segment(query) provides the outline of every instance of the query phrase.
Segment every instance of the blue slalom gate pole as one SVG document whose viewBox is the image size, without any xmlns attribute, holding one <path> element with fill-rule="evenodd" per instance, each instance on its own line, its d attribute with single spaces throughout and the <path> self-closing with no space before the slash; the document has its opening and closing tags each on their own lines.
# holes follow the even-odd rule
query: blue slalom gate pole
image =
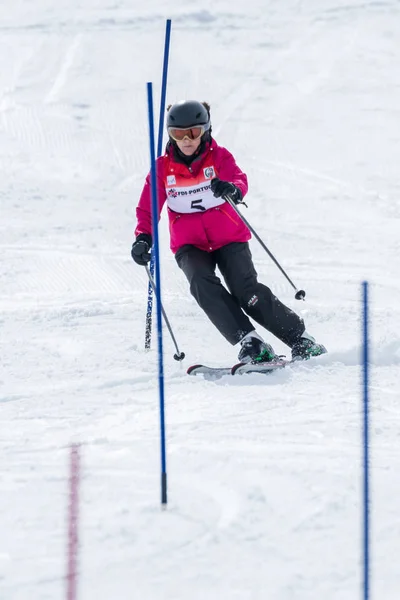
<svg viewBox="0 0 400 600">
<path fill-rule="evenodd" d="M 157 152 L 157 157 L 161 156 L 162 150 L 163 131 L 166 95 L 169 55 L 171 24 L 170 18 L 166 22 L 166 27 L 164 53 L 162 82 L 160 108 L 158 137 Z M 149 280 L 148 289 L 148 298 L 146 315 L 145 336 L 145 349 L 149 350 L 151 345 L 152 325 L 153 290 L 153 289 Z M 154 277 L 154 270 L 155 256 L 152 252 L 150 264 L 150 273 L 151 277 Z"/>
<path fill-rule="evenodd" d="M 165 425 L 164 386 L 163 359 L 162 326 L 161 282 L 159 254 L 158 219 L 158 205 L 156 181 L 156 166 L 155 155 L 153 101 L 152 82 L 147 84 L 148 108 L 150 148 L 151 176 L 152 219 L 153 233 L 153 244 L 152 253 L 155 257 L 156 290 L 157 306 L 157 323 L 158 345 L 159 371 L 159 394 L 160 416 L 161 456 L 161 501 L 162 505 L 167 505 L 167 487 Z"/>
<path fill-rule="evenodd" d="M 161 99 L 160 103 L 159 124 L 158 136 L 157 151 L 157 156 L 161 156 L 162 150 L 163 132 L 164 118 L 166 98 L 166 92 L 168 71 L 169 57 L 170 40 L 171 28 L 171 21 L 169 18 L 166 22 L 165 45 L 164 49 L 163 72 L 162 78 Z"/>
<path fill-rule="evenodd" d="M 369 455 L 369 316 L 368 281 L 362 282 L 363 335 L 362 333 L 363 341 L 362 349 L 363 361 L 363 383 L 362 387 L 363 407 L 363 426 L 362 435 L 363 457 L 363 539 L 362 543 L 363 559 L 363 600 L 369 600 L 370 596 L 370 496 L 369 473 L 370 464 Z"/>
</svg>

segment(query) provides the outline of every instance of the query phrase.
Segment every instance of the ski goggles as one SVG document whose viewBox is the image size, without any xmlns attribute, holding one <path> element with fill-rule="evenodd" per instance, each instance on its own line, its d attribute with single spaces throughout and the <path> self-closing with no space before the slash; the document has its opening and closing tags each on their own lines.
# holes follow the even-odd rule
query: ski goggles
<svg viewBox="0 0 400 600">
<path fill-rule="evenodd" d="M 183 141 L 186 137 L 190 140 L 198 140 L 204 134 L 207 128 L 204 125 L 188 128 L 168 127 L 167 130 L 170 137 L 175 141 Z"/>
</svg>

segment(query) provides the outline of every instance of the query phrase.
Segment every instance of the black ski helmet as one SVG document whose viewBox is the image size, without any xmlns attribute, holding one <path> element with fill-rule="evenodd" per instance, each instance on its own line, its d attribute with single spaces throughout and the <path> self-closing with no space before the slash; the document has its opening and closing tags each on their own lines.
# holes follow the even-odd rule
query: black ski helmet
<svg viewBox="0 0 400 600">
<path fill-rule="evenodd" d="M 169 108 L 167 115 L 167 121 L 166 126 L 168 127 L 188 128 L 202 125 L 207 132 L 211 127 L 210 115 L 209 110 L 204 104 L 198 101 L 180 101 Z"/>
</svg>

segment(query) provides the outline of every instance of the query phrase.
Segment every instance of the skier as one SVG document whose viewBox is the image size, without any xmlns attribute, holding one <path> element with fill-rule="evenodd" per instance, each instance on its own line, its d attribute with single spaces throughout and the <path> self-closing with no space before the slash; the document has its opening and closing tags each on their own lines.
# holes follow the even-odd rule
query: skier
<svg viewBox="0 0 400 600">
<path fill-rule="evenodd" d="M 252 234 L 235 211 L 223 198 L 227 194 L 237 205 L 248 191 L 247 177 L 237 165 L 233 156 L 227 149 L 218 145 L 211 135 L 210 105 L 205 102 L 181 101 L 167 108 L 167 130 L 169 137 L 165 154 L 157 159 L 156 174 L 159 213 L 166 201 L 168 211 L 171 249 L 190 286 L 190 292 L 211 321 L 231 345 L 241 344 L 237 360 L 244 363 L 259 363 L 276 361 L 278 357 L 270 344 L 266 343 L 250 321 L 250 317 L 291 348 L 292 359 L 307 359 L 327 351 L 306 332 L 303 320 L 276 297 L 268 287 L 258 282 L 248 242 Z M 131 255 L 136 264 L 146 265 L 151 259 L 152 234 L 150 173 L 146 179 L 136 211 L 137 223 L 135 231 L 136 239 L 132 246 Z M 215 273 L 217 266 L 224 279 L 226 288 Z"/>
</svg>

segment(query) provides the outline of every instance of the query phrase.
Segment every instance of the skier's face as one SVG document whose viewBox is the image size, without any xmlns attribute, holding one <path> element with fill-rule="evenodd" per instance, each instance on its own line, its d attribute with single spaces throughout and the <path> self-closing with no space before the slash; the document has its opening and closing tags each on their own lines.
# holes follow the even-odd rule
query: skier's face
<svg viewBox="0 0 400 600">
<path fill-rule="evenodd" d="M 191 156 L 198 148 L 199 147 L 201 142 L 201 138 L 195 139 L 190 139 L 186 136 L 183 140 L 177 141 L 176 142 L 177 145 L 179 149 L 183 154 L 187 156 Z"/>
</svg>

